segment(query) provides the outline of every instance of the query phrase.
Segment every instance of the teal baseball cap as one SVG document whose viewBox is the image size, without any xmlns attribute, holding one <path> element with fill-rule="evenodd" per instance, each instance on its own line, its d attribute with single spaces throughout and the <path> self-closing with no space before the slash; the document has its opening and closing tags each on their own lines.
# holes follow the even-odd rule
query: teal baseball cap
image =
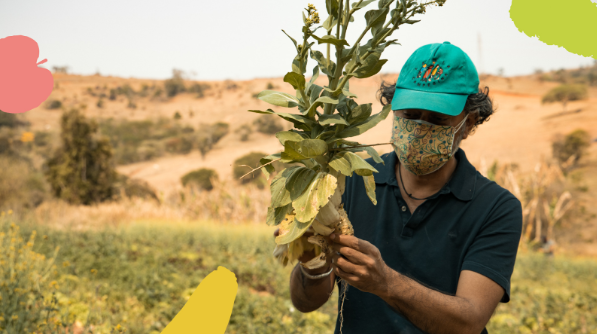
<svg viewBox="0 0 597 334">
<path fill-rule="evenodd" d="M 424 45 L 416 50 L 408 59 L 400 72 L 395 91 L 391 104 L 392 110 L 413 109 L 424 109 L 452 116 L 459 115 L 463 110 L 467 99 L 469 95 L 478 93 L 479 85 L 479 79 L 477 71 L 472 61 L 463 50 L 449 42 Z"/>
</svg>

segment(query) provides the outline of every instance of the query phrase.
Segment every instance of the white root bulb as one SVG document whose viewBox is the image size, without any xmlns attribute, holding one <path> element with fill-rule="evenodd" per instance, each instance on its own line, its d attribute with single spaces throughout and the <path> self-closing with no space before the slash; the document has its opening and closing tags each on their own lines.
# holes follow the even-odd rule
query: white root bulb
<svg viewBox="0 0 597 334">
<path fill-rule="evenodd" d="M 287 244 L 280 245 L 276 245 L 273 254 L 285 267 L 289 261 L 294 261 L 305 251 L 314 250 L 316 255 L 313 259 L 305 263 L 300 264 L 307 269 L 317 269 L 325 266 L 328 256 L 332 256 L 330 248 L 326 239 L 324 236 L 328 236 L 332 233 L 347 235 L 354 235 L 354 230 L 349 220 L 341 202 L 341 196 L 345 189 L 345 180 L 342 175 L 334 193 L 330 198 L 327 204 L 321 208 L 310 227 L 305 231 L 315 234 L 307 238 L 301 237 Z"/>
</svg>

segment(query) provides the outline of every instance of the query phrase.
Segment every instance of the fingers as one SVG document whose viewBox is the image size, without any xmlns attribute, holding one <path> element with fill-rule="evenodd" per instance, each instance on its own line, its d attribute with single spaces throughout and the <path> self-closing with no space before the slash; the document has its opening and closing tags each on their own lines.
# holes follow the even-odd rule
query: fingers
<svg viewBox="0 0 597 334">
<path fill-rule="evenodd" d="M 359 265 L 365 265 L 369 264 L 370 260 L 369 256 L 365 254 L 355 250 L 349 247 L 336 244 L 331 244 L 332 253 L 341 258 L 343 258 L 351 263 Z"/>
<path fill-rule="evenodd" d="M 333 262 L 334 273 L 340 277 L 347 280 L 352 281 L 358 281 L 359 277 L 358 272 L 358 268 L 354 265 L 351 264 L 342 258 L 338 259 L 338 255 L 335 255 Z"/>
<path fill-rule="evenodd" d="M 330 236 L 330 238 L 333 242 L 334 245 L 339 245 L 346 246 L 355 250 L 361 253 L 372 255 L 376 255 L 378 253 L 378 249 L 373 245 L 366 240 L 360 239 L 350 235 L 345 235 L 333 233 Z"/>
</svg>

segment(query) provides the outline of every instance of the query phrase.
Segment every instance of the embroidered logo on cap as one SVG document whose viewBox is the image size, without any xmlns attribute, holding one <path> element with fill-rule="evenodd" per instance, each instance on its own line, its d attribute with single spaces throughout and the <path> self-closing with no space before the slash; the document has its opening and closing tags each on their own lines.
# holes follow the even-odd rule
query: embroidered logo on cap
<svg viewBox="0 0 597 334">
<path fill-rule="evenodd" d="M 437 65 L 435 60 L 431 64 L 423 63 L 421 68 L 418 70 L 416 78 L 417 80 L 413 81 L 419 85 L 425 85 L 429 86 L 431 84 L 436 84 L 440 80 L 444 80 L 445 76 L 444 74 L 444 70 L 438 63 Z M 418 80 L 420 82 L 415 82 Z"/>
</svg>

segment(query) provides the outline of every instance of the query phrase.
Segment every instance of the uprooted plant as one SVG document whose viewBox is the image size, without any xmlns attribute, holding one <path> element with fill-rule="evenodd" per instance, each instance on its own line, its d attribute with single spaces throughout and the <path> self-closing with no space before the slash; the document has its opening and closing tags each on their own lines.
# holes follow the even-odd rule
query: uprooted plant
<svg viewBox="0 0 597 334">
<path fill-rule="evenodd" d="M 256 97 L 275 106 L 299 109 L 300 113 L 277 113 L 269 109 L 265 111 L 249 110 L 256 113 L 274 114 L 295 125 L 292 130 L 278 132 L 276 136 L 284 147 L 283 151 L 260 159 L 262 171 L 268 176 L 275 171 L 272 163 L 279 160 L 293 165 L 280 171 L 271 181 L 271 204 L 268 209 L 267 224 L 280 227 L 274 254 L 283 265 L 297 260 L 305 250 L 314 250 L 316 257 L 303 265 L 306 269 L 314 269 L 324 266 L 330 251 L 325 237 L 333 232 L 353 236 L 354 231 L 341 202 L 341 196 L 345 188 L 345 177 L 355 173 L 363 177 L 368 196 L 376 205 L 374 174 L 377 170 L 354 152 L 364 151 L 378 163 L 384 163 L 376 151 L 369 145 L 363 145 L 346 139 L 361 134 L 372 128 L 387 117 L 392 107 L 387 105 L 377 114 L 372 115 L 372 103 L 359 104 L 355 101 L 356 95 L 349 91 L 349 79 L 354 78 L 368 78 L 378 73 L 388 59 L 380 59 L 384 50 L 397 41 L 388 39 L 402 24 L 413 24 L 419 21 L 411 18 L 416 14 L 423 14 L 428 6 L 434 4 L 442 6 L 446 0 L 438 0 L 420 3 L 414 0 L 379 0 L 377 9 L 370 10 L 365 13 L 366 27 L 352 46 L 345 39 L 349 23 L 355 21 L 352 14 L 377 0 L 360 0 L 349 6 L 349 1 L 327 0 L 326 7 L 329 17 L 322 25 L 315 27 L 319 22 L 319 13 L 310 3 L 303 14 L 302 44 L 286 34 L 295 46 L 297 54 L 292 62 L 292 70 L 283 77 L 296 91 L 295 95 L 269 90 L 263 91 Z M 309 55 L 317 63 L 308 82 L 305 77 Z M 327 76 L 329 85 L 322 87 L 314 83 L 321 72 Z M 315 42 L 327 46 L 327 55 L 312 48 Z M 362 39 L 369 31 L 372 37 L 362 45 Z M 320 37 L 314 33 L 321 28 L 327 33 Z M 314 234 L 306 240 L 301 236 L 308 231 Z M 330 52 L 332 44 L 335 48 L 335 56 L 333 61 Z"/>
</svg>

